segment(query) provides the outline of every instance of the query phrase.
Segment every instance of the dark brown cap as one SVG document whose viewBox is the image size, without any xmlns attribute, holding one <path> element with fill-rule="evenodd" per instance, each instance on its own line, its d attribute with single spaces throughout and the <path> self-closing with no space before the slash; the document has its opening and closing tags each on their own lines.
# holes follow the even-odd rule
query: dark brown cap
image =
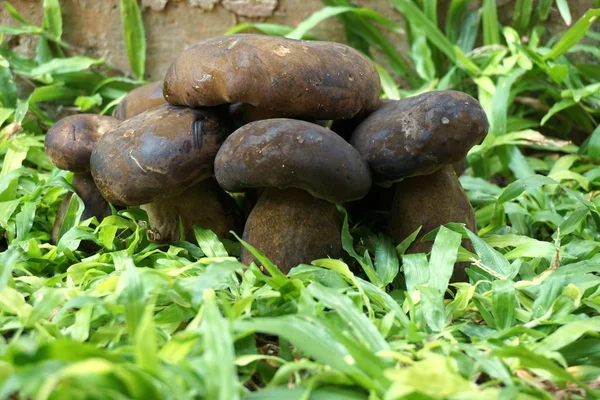
<svg viewBox="0 0 600 400">
<path fill-rule="evenodd" d="M 170 104 L 192 107 L 207 106 L 239 102 L 293 116 L 320 119 L 341 119 L 350 118 L 363 111 L 371 111 L 377 107 L 380 93 L 380 82 L 378 74 L 372 63 L 364 56 L 352 48 L 342 44 L 330 42 L 303 41 L 262 35 L 238 34 L 213 38 L 193 45 L 178 56 L 167 71 L 164 84 L 164 96 Z"/>
<path fill-rule="evenodd" d="M 119 103 L 113 112 L 113 117 L 114 117 L 120 120 L 125 120 L 137 115 L 149 109 L 166 103 L 163 94 L 163 81 L 158 81 L 137 88 L 128 93 Z"/>
<path fill-rule="evenodd" d="M 434 91 L 401 100 L 386 103 L 361 123 L 354 132 L 350 141 L 364 157 L 369 164 L 375 181 L 380 182 L 397 181 L 407 177 L 430 174 L 448 164 L 452 164 L 464 158 L 472 147 L 482 141 L 488 130 L 488 121 L 486 115 L 477 100 L 461 92 L 455 91 Z"/>
<path fill-rule="evenodd" d="M 358 152 L 342 138 L 326 128 L 308 122 L 289 119 L 270 119 L 250 123 L 237 130 L 224 142 L 215 159 L 215 176 L 220 185 L 226 190 L 233 192 L 240 192 L 247 188 L 271 187 L 283 189 L 288 188 L 299 188 L 307 191 L 315 197 L 334 203 L 339 203 L 358 199 L 365 196 L 371 186 L 371 178 L 367 164 Z"/>
<path fill-rule="evenodd" d="M 212 175 L 214 158 L 223 140 L 229 132 L 228 126 L 209 110 L 162 105 L 146 111 L 124 122 L 99 140 L 91 156 L 91 171 L 99 190 L 108 201 L 114 204 L 132 206 L 151 202 L 157 198 L 175 196 L 188 187 Z"/>
<path fill-rule="evenodd" d="M 45 151 L 51 162 L 58 168 L 75 172 L 85 172 L 90 170 L 90 156 L 95 145 L 98 140 L 105 132 L 115 127 L 122 122 L 110 116 L 106 116 L 91 114 L 78 114 L 66 117 L 60 120 L 49 129 L 45 137 Z"/>
</svg>

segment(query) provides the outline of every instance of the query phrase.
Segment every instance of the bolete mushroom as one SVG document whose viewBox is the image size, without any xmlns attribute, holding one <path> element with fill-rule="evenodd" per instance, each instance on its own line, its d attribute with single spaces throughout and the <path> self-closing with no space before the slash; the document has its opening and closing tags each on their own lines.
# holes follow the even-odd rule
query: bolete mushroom
<svg viewBox="0 0 600 400">
<path fill-rule="evenodd" d="M 210 109 L 193 109 L 165 104 L 151 109 L 125 121 L 102 137 L 96 145 L 91 157 L 91 171 L 95 182 L 103 196 L 112 203 L 124 206 L 138 206 L 147 211 L 155 242 L 180 241 L 179 228 L 179 216 L 183 222 L 186 240 L 194 240 L 193 225 L 212 230 L 220 237 L 226 237 L 229 231 L 238 228 L 238 211 L 234 200 L 212 180 L 214 158 L 222 142 L 230 131 L 227 124 Z"/>
<path fill-rule="evenodd" d="M 487 133 L 488 127 L 487 117 L 478 102 L 472 97 L 458 91 L 434 91 L 383 105 L 362 122 L 353 133 L 350 141 L 365 158 L 371 169 L 374 181 L 385 186 L 394 185 L 394 200 L 392 205 L 389 231 L 398 243 L 422 225 L 422 229 L 415 243 L 409 248 L 409 252 L 428 252 L 432 243 L 422 244 L 417 243 L 425 234 L 441 225 L 452 222 L 464 223 L 471 230 L 476 231 L 474 212 L 451 165 L 462 160 L 473 146 L 481 142 Z M 458 269 L 453 280 L 464 279 L 463 270 Z"/>
<path fill-rule="evenodd" d="M 78 114 L 62 118 L 47 131 L 45 138 L 45 151 L 51 162 L 60 169 L 67 170 L 74 172 L 73 185 L 76 194 L 82 199 L 85 208 L 82 214 L 84 220 L 95 216 L 99 221 L 111 214 L 110 206 L 100 193 L 94 184 L 90 172 L 90 157 L 95 144 L 103 134 L 117 126 L 121 122 L 113 117 L 90 114 Z M 67 194 L 63 200 L 54 224 L 52 235 L 52 242 L 57 244 L 65 214 L 71 199 L 71 194 Z"/>
<path fill-rule="evenodd" d="M 285 273 L 298 264 L 326 257 L 340 258 L 342 254 L 341 239 L 341 219 L 334 204 L 361 198 L 368 192 L 371 182 L 368 166 L 359 153 L 343 139 L 328 129 L 308 122 L 288 119 L 268 119 L 247 124 L 237 130 L 224 142 L 215 159 L 215 176 L 221 187 L 230 192 L 239 192 L 247 188 L 265 188 L 245 225 L 243 238 L 261 251 Z M 253 255 L 242 249 L 241 261 L 247 264 L 253 261 Z"/>
<path fill-rule="evenodd" d="M 250 120 L 287 116 L 316 119 L 349 119 L 362 112 L 369 112 L 375 109 L 379 103 L 380 81 L 376 70 L 371 62 L 362 54 L 348 46 L 338 43 L 296 40 L 253 34 L 236 34 L 209 39 L 195 44 L 184 51 L 173 62 L 165 75 L 163 95 L 170 104 L 192 107 L 209 106 L 240 102 L 245 104 Z"/>
<path fill-rule="evenodd" d="M 114 117 L 120 120 L 127 120 L 149 109 L 166 103 L 163 94 L 163 81 L 157 81 L 134 89 L 127 94 L 119 103 L 113 112 L 113 117 Z"/>
</svg>

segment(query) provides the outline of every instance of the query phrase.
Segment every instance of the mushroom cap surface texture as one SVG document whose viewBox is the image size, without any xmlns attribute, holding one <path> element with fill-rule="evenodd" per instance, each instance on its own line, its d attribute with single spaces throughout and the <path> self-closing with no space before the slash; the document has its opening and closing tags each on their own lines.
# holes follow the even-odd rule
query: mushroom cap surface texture
<svg viewBox="0 0 600 400">
<path fill-rule="evenodd" d="M 91 172 L 98 188 L 104 197 L 110 202 L 117 205 L 132 206 L 148 203 L 156 199 L 176 196 L 188 187 L 212 175 L 214 158 L 223 140 L 230 131 L 225 123 L 218 118 L 212 111 L 205 109 L 193 109 L 165 104 L 146 111 L 124 122 L 101 138 L 94 149 L 91 159 Z"/>
<path fill-rule="evenodd" d="M 44 147 L 47 155 L 52 163 L 60 169 L 76 172 L 88 172 L 90 169 L 90 157 L 93 149 L 96 143 L 103 134 L 117 126 L 122 122 L 110 116 L 106 116 L 91 114 L 78 114 L 63 118 L 53 125 L 46 133 Z"/>
<path fill-rule="evenodd" d="M 158 81 L 136 88 L 131 91 L 122 99 L 113 112 L 113 117 L 114 117 L 120 120 L 127 120 L 149 109 L 166 103 L 163 94 L 163 81 Z"/>
<path fill-rule="evenodd" d="M 477 100 L 466 94 L 456 91 L 434 91 L 401 100 L 386 103 L 362 122 L 353 133 L 350 141 L 364 157 L 369 164 L 375 181 L 380 182 L 397 181 L 407 177 L 431 174 L 445 165 L 454 163 L 464 158 L 472 147 L 482 141 L 488 130 L 488 121 L 486 115 Z"/>
<path fill-rule="evenodd" d="M 240 192 L 247 188 L 269 187 L 282 189 L 287 188 L 305 189 L 315 197 L 334 203 L 339 203 L 359 199 L 366 195 L 371 185 L 371 179 L 368 166 L 360 154 L 342 138 L 331 131 L 318 125 L 303 121 L 279 118 L 252 122 L 235 131 L 223 144 L 215 160 L 215 176 L 221 187 L 230 192 Z"/>
<path fill-rule="evenodd" d="M 375 67 L 365 56 L 348 46 L 332 42 L 305 41 L 253 34 L 235 34 L 213 38 L 197 43 L 184 51 L 174 60 L 166 73 L 163 93 L 170 104 L 192 107 L 211 106 L 227 103 L 242 102 L 256 107 L 265 108 L 291 116 L 321 119 L 348 119 L 363 111 L 370 112 L 378 106 L 380 91 L 380 80 Z"/>
</svg>

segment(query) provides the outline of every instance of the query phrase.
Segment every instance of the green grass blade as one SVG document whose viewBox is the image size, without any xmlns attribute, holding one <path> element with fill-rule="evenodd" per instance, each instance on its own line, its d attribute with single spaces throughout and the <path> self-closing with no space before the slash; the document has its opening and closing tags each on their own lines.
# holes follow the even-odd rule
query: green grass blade
<svg viewBox="0 0 600 400">
<path fill-rule="evenodd" d="M 313 281 L 307 288 L 309 293 L 327 307 L 337 312 L 356 334 L 369 349 L 374 352 L 391 349 L 388 344 L 372 322 L 367 318 L 365 314 L 359 311 L 354 303 L 346 296 L 337 292 L 336 290 L 330 289 Z"/>
<path fill-rule="evenodd" d="M 571 25 L 572 19 L 571 14 L 567 0 L 556 0 L 556 3 L 560 14 L 566 25 Z"/>
<path fill-rule="evenodd" d="M 240 398 L 240 391 L 238 378 L 235 363 L 235 352 L 230 324 L 228 320 L 222 317 L 217 305 L 215 293 L 212 289 L 208 289 L 204 293 L 203 297 L 204 301 L 204 316 L 201 328 L 204 347 L 204 360 L 206 368 L 209 373 L 206 380 L 207 388 L 206 398 L 222 400 L 235 400 Z"/>
<path fill-rule="evenodd" d="M 393 239 L 381 233 L 376 243 L 375 254 L 375 269 L 382 282 L 382 287 L 392 282 L 398 273 L 399 269 L 399 261 L 394 244 Z"/>
<path fill-rule="evenodd" d="M 518 0 L 515 4 L 513 16 L 513 26 L 519 33 L 523 34 L 529 26 L 533 12 L 533 0 Z"/>
<path fill-rule="evenodd" d="M 57 41 L 61 39 L 63 31 L 62 20 L 62 16 L 60 6 L 58 0 L 44 0 L 43 8 L 44 10 L 44 28 L 49 32 L 56 37 Z"/>
<path fill-rule="evenodd" d="M 593 9 L 588 11 L 571 27 L 543 58 L 546 61 L 551 60 L 555 60 L 567 51 L 581 39 L 583 38 L 592 25 L 600 15 L 600 9 Z"/>
<path fill-rule="evenodd" d="M 431 42 L 433 44 L 451 60 L 455 62 L 455 56 L 453 48 L 453 44 L 439 29 L 433 22 L 429 20 L 425 14 L 412 2 L 408 0 L 390 0 L 394 7 L 401 12 L 406 19 L 410 20 L 412 24 L 419 27 Z"/>
<path fill-rule="evenodd" d="M 464 28 L 464 18 L 468 8 L 470 0 L 452 0 L 449 7 L 445 27 L 446 35 L 451 42 L 455 43 L 457 42 L 461 32 Z"/>
<path fill-rule="evenodd" d="M 121 18 L 130 67 L 134 76 L 139 80 L 144 80 L 146 56 L 146 46 L 145 31 L 140 10 L 138 4 L 137 0 L 121 0 L 120 4 L 121 12 Z"/>
<path fill-rule="evenodd" d="M 483 40 L 485 45 L 493 45 L 501 43 L 500 36 L 500 25 L 498 20 L 497 11 L 497 7 L 496 0 L 484 0 L 483 3 L 482 17 L 483 21 Z"/>
<path fill-rule="evenodd" d="M 492 282 L 492 314 L 494 318 L 496 329 L 503 330 L 511 328 L 516 322 L 515 312 L 516 308 L 516 295 L 513 282 L 508 280 L 497 280 Z"/>
<path fill-rule="evenodd" d="M 445 292 L 448 288 L 449 282 L 453 272 L 462 238 L 460 234 L 442 226 L 437 233 L 432 249 L 429 265 L 429 280 L 428 278 L 429 287 L 437 290 L 441 293 Z"/>
<path fill-rule="evenodd" d="M 338 15 L 346 13 L 353 13 L 364 17 L 370 21 L 377 23 L 396 32 L 401 32 L 402 30 L 395 22 L 372 10 L 366 8 L 346 7 L 342 6 L 340 7 L 326 7 L 313 13 L 306 19 L 298 24 L 296 28 L 285 36 L 291 39 L 300 39 L 304 37 L 306 33 L 325 20 Z"/>
<path fill-rule="evenodd" d="M 194 234 L 199 246 L 207 257 L 216 258 L 225 257 L 229 256 L 222 242 L 220 241 L 215 233 L 207 229 L 203 229 L 196 226 L 194 226 Z"/>
</svg>

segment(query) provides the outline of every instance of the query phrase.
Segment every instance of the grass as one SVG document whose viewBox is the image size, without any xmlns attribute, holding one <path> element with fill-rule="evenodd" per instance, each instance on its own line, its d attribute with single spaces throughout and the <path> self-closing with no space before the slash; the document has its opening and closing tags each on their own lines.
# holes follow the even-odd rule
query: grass
<svg viewBox="0 0 600 400">
<path fill-rule="evenodd" d="M 22 25 L 0 28 L 4 34 L 33 34 L 41 37 L 34 59 L 15 54 L 5 44 L 0 47 L 0 160 L 0 230 L 3 236 L 0 268 L 0 398 L 71 399 L 239 399 L 501 399 L 600 398 L 600 164 L 600 68 L 596 62 L 577 62 L 576 51 L 597 62 L 599 35 L 588 29 L 600 13 L 592 9 L 560 37 L 549 37 L 541 28 L 553 5 L 567 23 L 571 18 L 567 1 L 543 1 L 534 9 L 529 0 L 520 0 L 511 26 L 499 26 L 495 0 L 485 0 L 481 10 L 469 11 L 465 0 L 453 0 L 443 30 L 438 27 L 435 1 L 390 0 L 410 23 L 401 27 L 373 11 L 357 8 L 345 0 L 324 0 L 324 8 L 294 28 L 270 24 L 241 25 L 234 30 L 256 29 L 272 34 L 303 38 L 319 23 L 335 16 L 346 26 L 347 42 L 368 55 L 376 54 L 386 97 L 398 98 L 433 89 L 454 88 L 478 97 L 492 123 L 488 138 L 468 154 L 469 169 L 460 179 L 476 211 L 478 235 L 452 223 L 425 237 L 435 241 L 431 255 L 404 255 L 409 239 L 398 246 L 359 221 L 346 221 L 341 237 L 356 266 L 329 259 L 298 266 L 285 276 L 265 259 L 268 276 L 255 266 L 245 267 L 236 260 L 240 243 L 218 240 L 212 232 L 196 229 L 196 243 L 182 242 L 160 247 L 147 241 L 147 216 L 138 209 L 120 211 L 102 221 L 80 221 L 81 208 L 75 195 L 58 245 L 49 244 L 51 227 L 60 201 L 71 188 L 72 173 L 54 169 L 43 153 L 43 132 L 65 111 L 107 113 L 144 75 L 144 36 L 137 2 L 122 0 L 121 7 L 133 77 L 120 77 L 106 61 L 90 58 L 63 41 L 59 1 L 44 0 L 44 25 L 32 25 L 7 3 L 8 10 Z M 449 275 L 456 261 L 471 261 L 470 282 L 450 285 L 437 277 Z M 404 56 L 394 51 L 389 38 L 405 30 L 412 51 Z M 96 242 L 102 250 L 90 255 L 77 249 L 82 240 Z M 476 255 L 460 248 L 460 237 L 471 239 Z"/>
</svg>

